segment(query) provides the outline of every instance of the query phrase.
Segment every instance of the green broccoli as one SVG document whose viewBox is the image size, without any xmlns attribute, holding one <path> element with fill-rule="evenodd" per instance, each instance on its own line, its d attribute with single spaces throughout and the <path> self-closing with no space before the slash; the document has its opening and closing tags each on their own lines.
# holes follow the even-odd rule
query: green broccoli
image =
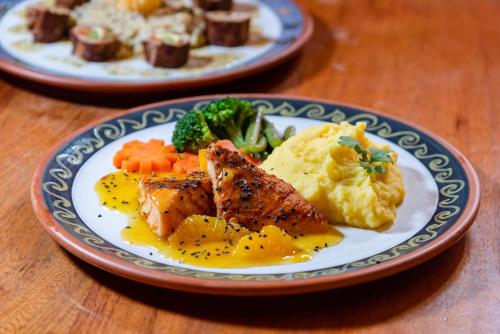
<svg viewBox="0 0 500 334">
<path fill-rule="evenodd" d="M 252 119 L 256 117 L 257 113 L 250 102 L 230 97 L 228 97 L 223 99 L 211 102 L 203 110 L 203 114 L 210 128 L 219 138 L 230 139 L 236 147 L 245 150 L 245 134 L 249 119 Z"/>
<path fill-rule="evenodd" d="M 198 110 L 193 110 L 184 115 L 176 124 L 174 129 L 172 141 L 175 147 L 177 152 L 183 152 L 187 151 L 192 152 L 196 152 L 200 149 L 205 148 L 212 143 L 218 140 L 217 136 L 213 133 L 208 125 L 202 112 Z"/>
</svg>

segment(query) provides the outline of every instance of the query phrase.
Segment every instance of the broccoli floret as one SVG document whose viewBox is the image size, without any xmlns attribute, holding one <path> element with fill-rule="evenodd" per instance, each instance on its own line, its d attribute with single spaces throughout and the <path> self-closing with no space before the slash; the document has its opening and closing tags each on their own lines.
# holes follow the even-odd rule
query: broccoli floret
<svg viewBox="0 0 500 334">
<path fill-rule="evenodd" d="M 196 152 L 200 149 L 206 148 L 210 144 L 218 140 L 217 136 L 213 133 L 208 125 L 202 112 L 198 110 L 193 110 L 184 115 L 176 124 L 173 134 L 172 140 L 177 152 L 186 152 L 184 151 Z"/>
<path fill-rule="evenodd" d="M 250 102 L 230 97 L 227 98 L 211 102 L 203 109 L 203 114 L 210 128 L 219 138 L 229 139 L 239 148 L 245 150 L 245 142 L 244 135 L 246 131 L 248 120 L 256 117 L 257 113 Z"/>
</svg>

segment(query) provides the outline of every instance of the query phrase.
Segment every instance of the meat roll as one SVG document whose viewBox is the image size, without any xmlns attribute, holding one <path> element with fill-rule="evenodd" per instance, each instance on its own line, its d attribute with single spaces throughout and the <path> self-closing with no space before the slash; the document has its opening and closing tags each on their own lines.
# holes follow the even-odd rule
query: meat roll
<svg viewBox="0 0 500 334">
<path fill-rule="evenodd" d="M 225 11 L 229 11 L 232 9 L 233 5 L 233 1 L 231 0 L 194 0 L 193 2 L 195 6 L 205 11 L 216 11 L 220 10 Z"/>
<path fill-rule="evenodd" d="M 166 33 L 158 34 L 152 36 L 145 41 L 143 43 L 144 52 L 146 61 L 154 67 L 175 68 L 183 66 L 187 61 L 189 56 L 190 42 L 189 36 L 167 32 Z"/>
<path fill-rule="evenodd" d="M 247 42 L 249 35 L 250 19 L 250 15 L 240 12 L 213 11 L 205 13 L 205 17 L 207 26 L 207 36 L 209 44 L 230 47 L 243 45 Z"/>
<path fill-rule="evenodd" d="M 74 27 L 71 31 L 71 39 L 73 46 L 72 53 L 77 56 L 85 60 L 90 61 L 100 62 L 109 60 L 115 56 L 120 46 L 120 43 L 112 31 L 105 27 L 99 26 L 82 25 Z"/>
<path fill-rule="evenodd" d="M 55 42 L 62 39 L 67 33 L 69 25 L 69 11 L 65 8 L 50 8 L 40 4 L 32 5 L 27 8 L 26 12 L 28 23 L 28 28 L 32 33 L 35 42 L 46 43 Z"/>
</svg>

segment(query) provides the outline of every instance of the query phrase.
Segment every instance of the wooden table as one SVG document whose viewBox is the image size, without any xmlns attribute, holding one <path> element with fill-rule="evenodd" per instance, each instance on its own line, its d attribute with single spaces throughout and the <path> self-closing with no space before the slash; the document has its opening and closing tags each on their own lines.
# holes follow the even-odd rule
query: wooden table
<svg viewBox="0 0 500 334">
<path fill-rule="evenodd" d="M 499 227 L 500 177 L 500 130 L 500 1 L 480 1 L 318 0 L 308 4 L 315 17 L 316 29 L 312 40 L 299 57 L 263 75 L 239 82 L 182 94 L 187 95 L 236 92 L 274 92 L 325 98 L 371 107 L 421 125 L 445 138 L 465 153 L 476 167 L 482 184 L 482 207 L 475 223 L 465 238 L 449 250 L 429 262 L 395 276 L 367 284 L 335 291 L 292 297 L 266 298 L 229 298 L 193 295 L 153 288 L 119 278 L 91 266 L 70 255 L 53 242 L 38 223 L 32 211 L 29 196 L 30 178 L 38 161 L 62 137 L 91 121 L 118 111 L 110 108 L 134 106 L 144 102 L 174 97 L 169 95 L 142 97 L 96 97 L 42 87 L 1 74 L 0 85 L 0 256 L 0 332 L 9 332 L 198 333 L 281 333 L 296 332 L 309 333 L 340 332 L 399 333 L 491 333 L 500 331 Z"/>
</svg>

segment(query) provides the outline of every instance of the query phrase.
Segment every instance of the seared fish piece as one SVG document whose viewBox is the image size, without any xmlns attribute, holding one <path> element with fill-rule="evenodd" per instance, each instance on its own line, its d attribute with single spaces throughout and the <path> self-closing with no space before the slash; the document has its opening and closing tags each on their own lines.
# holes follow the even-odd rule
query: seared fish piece
<svg viewBox="0 0 500 334">
<path fill-rule="evenodd" d="M 253 231 L 257 231 L 266 225 L 276 225 L 294 236 L 302 233 L 319 233 L 328 231 L 327 219 L 310 203 L 301 196 L 291 185 L 276 177 L 268 174 L 244 158 L 239 152 L 231 151 L 223 147 L 213 144 L 207 149 L 208 171 L 214 192 L 214 199 L 217 210 L 217 215 L 226 219 L 236 218 L 238 223 Z"/>
<path fill-rule="evenodd" d="M 165 237 L 173 233 L 182 221 L 189 216 L 194 215 L 213 215 L 215 211 L 211 183 L 208 177 L 201 173 L 193 173 L 187 175 L 183 178 L 175 177 L 154 177 L 146 179 L 141 179 L 139 186 L 139 202 L 142 213 L 147 217 L 147 222 L 152 230 L 160 237 Z"/>
</svg>

